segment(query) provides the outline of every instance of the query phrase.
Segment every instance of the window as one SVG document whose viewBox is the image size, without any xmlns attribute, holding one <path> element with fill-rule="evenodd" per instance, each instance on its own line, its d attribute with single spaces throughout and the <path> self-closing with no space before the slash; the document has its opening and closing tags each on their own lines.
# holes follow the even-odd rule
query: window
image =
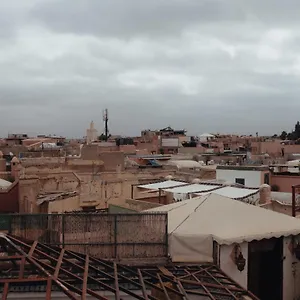
<svg viewBox="0 0 300 300">
<path fill-rule="evenodd" d="M 245 185 L 245 179 L 243 178 L 236 178 L 235 181 L 235 183 L 243 185 Z"/>
</svg>

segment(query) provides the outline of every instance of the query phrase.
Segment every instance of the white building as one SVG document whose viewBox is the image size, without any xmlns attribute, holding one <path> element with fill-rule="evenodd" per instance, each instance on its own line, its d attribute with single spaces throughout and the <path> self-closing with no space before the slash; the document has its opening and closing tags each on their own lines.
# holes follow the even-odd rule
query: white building
<svg viewBox="0 0 300 300">
<path fill-rule="evenodd" d="M 173 262 L 195 263 L 204 261 L 217 263 L 225 273 L 245 288 L 250 290 L 261 299 L 293 300 L 300 296 L 300 264 L 294 253 L 300 235 L 300 220 L 281 214 L 211 193 L 205 196 L 164 206 L 149 210 L 153 212 L 168 211 L 169 252 Z"/>
<path fill-rule="evenodd" d="M 269 167 L 265 166 L 224 166 L 218 165 L 216 171 L 216 181 L 224 181 L 230 183 L 234 183 L 243 185 L 248 187 L 252 187 L 259 188 L 263 184 L 269 184 L 270 180 L 270 172 Z"/>
<path fill-rule="evenodd" d="M 215 136 L 209 133 L 204 133 L 200 135 L 199 134 L 199 138 L 200 142 L 208 142 L 210 140 L 215 138 Z"/>
</svg>

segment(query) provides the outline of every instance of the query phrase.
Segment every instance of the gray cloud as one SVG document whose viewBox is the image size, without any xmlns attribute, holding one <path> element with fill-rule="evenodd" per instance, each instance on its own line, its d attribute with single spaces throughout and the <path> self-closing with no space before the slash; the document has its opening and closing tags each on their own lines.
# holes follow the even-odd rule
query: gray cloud
<svg viewBox="0 0 300 300">
<path fill-rule="evenodd" d="M 75 32 L 82 34 L 97 34 L 103 36 L 119 35 L 123 37 L 130 38 L 134 35 L 151 35 L 155 37 L 172 33 L 178 34 L 188 26 L 206 22 L 212 22 L 229 21 L 233 19 L 242 21 L 245 16 L 244 12 L 239 6 L 231 7 L 223 0 L 211 0 L 207 1 L 191 0 L 149 1 L 129 0 L 125 2 L 121 0 L 103 1 L 92 0 L 88 1 L 56 0 L 45 4 L 41 4 L 37 6 L 33 13 L 41 22 L 45 23 L 53 29 L 58 31 Z"/>
<path fill-rule="evenodd" d="M 68 136 L 83 136 L 90 120 L 94 120 L 98 129 L 102 129 L 102 110 L 107 107 L 110 113 L 110 126 L 113 133 L 133 135 L 145 128 L 157 128 L 169 125 L 188 129 L 191 134 L 206 132 L 224 132 L 273 134 L 291 128 L 298 117 L 299 108 L 300 44 L 300 22 L 298 18 L 298 1 L 267 0 L 263 1 L 213 0 L 172 0 L 164 1 L 116 0 L 90 1 L 68 0 L 21 0 L 13 0 L 6 4 L 0 4 L 0 108 L 1 118 L 0 135 L 5 135 L 9 132 L 49 133 L 64 134 Z"/>
</svg>

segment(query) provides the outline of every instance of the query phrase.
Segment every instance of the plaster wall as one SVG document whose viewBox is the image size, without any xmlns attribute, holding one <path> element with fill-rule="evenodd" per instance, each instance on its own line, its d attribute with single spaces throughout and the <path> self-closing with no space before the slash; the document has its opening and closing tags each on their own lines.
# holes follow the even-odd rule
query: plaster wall
<svg viewBox="0 0 300 300">
<path fill-rule="evenodd" d="M 61 191 L 59 192 L 76 191 L 79 193 L 79 203 L 77 208 L 72 206 L 72 210 L 77 210 L 84 206 L 95 206 L 98 208 L 107 208 L 109 204 L 121 205 L 125 204 L 125 200 L 131 198 L 131 185 L 139 183 L 142 180 L 150 181 L 162 174 L 158 172 L 139 172 L 135 170 L 134 172 L 120 172 L 78 173 L 69 171 L 51 172 L 40 172 L 34 176 L 33 175 L 23 174 L 20 179 L 20 194 L 19 198 L 20 208 L 20 212 L 26 213 L 39 212 L 40 207 L 36 206 L 37 195 L 41 192 L 48 192 Z M 168 175 L 163 173 L 162 177 Z"/>
<path fill-rule="evenodd" d="M 247 281 L 248 279 L 247 275 L 248 265 L 248 243 L 244 243 L 240 244 L 242 254 L 243 254 L 244 258 L 246 258 L 246 262 L 245 269 L 241 272 L 238 270 L 232 258 L 232 254 L 234 250 L 234 245 L 221 245 L 220 248 L 220 268 L 230 277 L 238 283 L 244 288 L 247 289 L 247 285 L 248 285 Z"/>
<path fill-rule="evenodd" d="M 290 249 L 291 249 L 291 237 L 285 237 L 283 240 L 283 300 L 292 300 L 299 299 L 300 295 L 300 263 L 292 253 Z M 222 245 L 220 248 L 220 268 L 230 277 L 246 289 L 248 288 L 248 242 L 240 244 L 243 255 L 246 259 L 245 269 L 241 273 L 237 268 L 232 259 L 232 252 L 235 245 Z"/>
<path fill-rule="evenodd" d="M 37 195 L 39 194 L 41 186 L 37 177 L 33 178 L 20 179 L 19 182 L 19 209 L 20 213 L 36 213 L 40 212 L 36 204 Z"/>
<path fill-rule="evenodd" d="M 291 216 L 292 216 L 292 206 L 290 205 L 285 205 L 280 203 L 276 201 L 272 201 L 271 203 L 267 203 L 267 204 L 260 206 L 263 208 L 275 211 L 281 213 Z M 299 210 L 296 214 L 298 216 L 300 214 Z"/>
<path fill-rule="evenodd" d="M 48 213 L 61 213 L 74 211 L 79 209 L 80 205 L 80 201 L 79 196 L 74 196 L 76 197 L 71 197 L 59 200 L 49 202 L 48 205 Z"/>
<path fill-rule="evenodd" d="M 156 208 L 154 207 L 162 206 L 162 204 L 155 203 L 151 202 L 142 201 L 133 199 L 127 199 L 125 202 L 125 207 L 126 207 L 133 210 L 138 211 L 143 211 L 149 209 Z"/>
<path fill-rule="evenodd" d="M 286 237 L 288 238 L 284 238 L 283 247 L 283 299 L 286 300 L 290 300 L 299 299 L 300 295 L 300 263 L 292 253 L 290 250 L 291 246 L 291 237 Z"/>
<path fill-rule="evenodd" d="M 239 170 L 233 170 L 217 169 L 216 172 L 216 179 L 219 180 L 224 180 L 227 182 L 234 183 L 236 182 L 236 178 L 241 178 L 245 179 L 245 186 L 250 187 L 259 187 L 263 184 L 262 180 L 261 171 Z"/>
<path fill-rule="evenodd" d="M 296 185 L 300 184 L 300 176 L 279 175 L 273 174 L 272 174 L 270 179 L 271 183 L 271 185 L 276 185 L 279 187 L 279 191 L 282 192 L 291 192 L 292 190 L 292 185 Z"/>
<path fill-rule="evenodd" d="M 0 157 L 0 172 L 6 172 L 6 160 Z"/>
<path fill-rule="evenodd" d="M 7 189 L 0 189 L 0 213 L 18 213 L 19 211 L 19 183 L 20 182 L 16 181 Z"/>
</svg>

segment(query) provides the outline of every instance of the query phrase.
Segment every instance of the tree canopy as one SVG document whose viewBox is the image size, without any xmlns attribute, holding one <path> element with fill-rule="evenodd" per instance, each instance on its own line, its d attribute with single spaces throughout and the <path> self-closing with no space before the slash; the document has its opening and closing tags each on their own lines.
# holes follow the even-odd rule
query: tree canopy
<svg viewBox="0 0 300 300">
<path fill-rule="evenodd" d="M 285 132 L 287 131 L 282 131 L 281 135 L 280 133 L 280 138 L 283 140 L 291 140 L 296 141 L 300 140 L 300 123 L 298 120 L 297 123 L 295 125 L 295 129 L 289 133 Z"/>
</svg>

